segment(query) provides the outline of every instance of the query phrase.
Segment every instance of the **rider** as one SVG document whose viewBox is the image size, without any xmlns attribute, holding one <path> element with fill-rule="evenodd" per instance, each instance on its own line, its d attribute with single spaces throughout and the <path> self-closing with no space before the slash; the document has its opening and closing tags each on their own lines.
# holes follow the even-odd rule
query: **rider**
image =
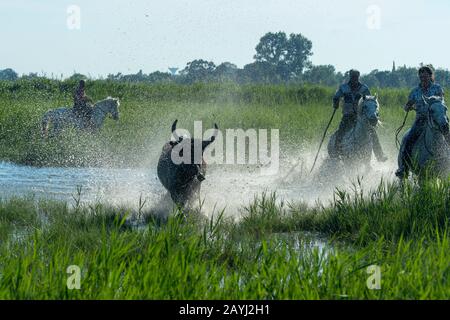
<svg viewBox="0 0 450 320">
<path fill-rule="evenodd" d="M 74 94 L 74 104 L 73 111 L 76 117 L 80 118 L 81 119 L 86 123 L 90 121 L 92 113 L 92 107 L 88 103 L 92 103 L 92 99 L 89 98 L 85 93 L 85 80 L 80 80 L 77 88 Z"/>
<path fill-rule="evenodd" d="M 404 178 L 406 169 L 406 164 L 411 158 L 413 146 L 425 128 L 427 123 L 427 106 L 423 98 L 424 97 L 438 96 L 444 98 L 444 93 L 442 87 L 434 82 L 434 70 L 429 66 L 423 66 L 419 69 L 418 73 L 420 80 L 420 84 L 412 90 L 409 96 L 408 101 L 404 107 L 405 112 L 415 109 L 416 113 L 416 118 L 413 125 L 405 139 L 405 145 L 399 158 L 399 167 L 395 174 L 400 178 Z"/>
<path fill-rule="evenodd" d="M 335 141 L 336 149 L 338 154 L 342 154 L 342 140 L 346 132 L 356 124 L 357 116 L 357 106 L 361 97 L 370 95 L 370 91 L 367 85 L 363 84 L 359 81 L 360 73 L 359 71 L 353 69 L 349 71 L 350 78 L 348 82 L 341 85 L 337 91 L 333 98 L 333 107 L 337 110 L 341 98 L 344 97 L 343 116 L 335 137 Z M 378 161 L 383 162 L 387 160 L 387 158 L 383 152 L 375 129 L 369 126 L 369 131 L 372 142 L 373 150 Z"/>
</svg>

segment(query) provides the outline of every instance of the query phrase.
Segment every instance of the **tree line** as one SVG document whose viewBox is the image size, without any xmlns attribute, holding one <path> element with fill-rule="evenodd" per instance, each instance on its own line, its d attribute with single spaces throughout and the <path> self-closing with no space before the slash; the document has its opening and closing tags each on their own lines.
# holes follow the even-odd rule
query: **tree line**
<svg viewBox="0 0 450 320">
<path fill-rule="evenodd" d="M 126 82 L 173 83 L 190 84 L 200 82 L 232 82 L 242 84 L 254 83 L 271 84 L 282 84 L 287 83 L 302 84 L 307 83 L 328 86 L 336 86 L 344 82 L 348 77 L 348 71 L 344 73 L 338 72 L 333 65 L 313 65 L 310 59 L 312 55 L 312 42 L 301 34 L 287 34 L 283 32 L 269 32 L 261 38 L 255 49 L 254 61 L 241 68 L 230 62 L 224 62 L 218 65 L 211 61 L 199 59 L 188 62 L 185 67 L 177 73 L 156 71 L 148 74 L 143 73 L 141 69 L 137 74 L 124 74 L 120 73 L 107 75 L 106 79 L 112 81 Z M 416 86 L 418 82 L 417 73 L 419 67 L 410 67 L 404 66 L 396 67 L 394 62 L 391 70 L 385 71 L 375 70 L 361 76 L 362 81 L 371 87 L 387 88 L 410 87 Z M 0 80 L 14 81 L 20 78 L 35 78 L 40 76 L 35 73 L 19 76 L 14 70 L 10 69 L 0 70 Z M 450 86 L 450 71 L 438 67 L 436 71 L 436 81 L 445 86 Z M 73 80 L 88 78 L 84 75 L 75 72 L 69 79 Z"/>
</svg>

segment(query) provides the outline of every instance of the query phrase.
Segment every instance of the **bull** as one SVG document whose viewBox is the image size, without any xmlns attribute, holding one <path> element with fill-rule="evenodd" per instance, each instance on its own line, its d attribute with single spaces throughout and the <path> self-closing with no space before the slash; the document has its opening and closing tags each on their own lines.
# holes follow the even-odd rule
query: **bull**
<svg viewBox="0 0 450 320">
<path fill-rule="evenodd" d="M 175 120 L 171 128 L 174 139 L 168 142 L 164 145 L 158 162 L 157 171 L 157 175 L 161 183 L 169 193 L 174 203 L 183 208 L 194 196 L 199 194 L 201 183 L 205 180 L 206 168 L 206 164 L 203 158 L 203 153 L 208 146 L 215 141 L 218 133 L 218 125 L 214 124 L 215 130 L 212 136 L 209 140 L 185 139 L 176 134 L 176 130 L 177 120 Z M 179 163 L 174 163 L 172 153 L 177 152 L 182 159 L 184 150 L 190 150 L 190 161 L 182 161 Z M 194 152 L 194 145 L 201 146 L 201 152 Z"/>
</svg>

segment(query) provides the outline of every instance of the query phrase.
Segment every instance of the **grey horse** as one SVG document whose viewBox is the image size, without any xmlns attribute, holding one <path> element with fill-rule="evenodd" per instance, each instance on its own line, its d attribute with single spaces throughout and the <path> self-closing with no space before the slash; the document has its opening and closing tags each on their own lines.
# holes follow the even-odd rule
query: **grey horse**
<svg viewBox="0 0 450 320">
<path fill-rule="evenodd" d="M 45 113 L 42 119 L 41 124 L 42 136 L 47 138 L 50 132 L 54 137 L 60 134 L 64 128 L 71 126 L 80 129 L 86 129 L 82 120 L 81 120 L 73 114 L 72 108 L 61 108 L 50 110 Z M 119 99 L 109 97 L 94 104 L 92 114 L 92 125 L 89 129 L 94 132 L 101 128 L 106 117 L 109 113 L 115 121 L 119 119 L 119 108 L 120 104 Z M 52 124 L 52 128 L 50 128 L 50 124 Z"/>
<path fill-rule="evenodd" d="M 184 139 L 176 134 L 177 119 L 172 125 L 172 133 L 175 140 L 170 141 L 165 144 L 161 153 L 157 167 L 157 174 L 159 179 L 162 184 L 168 191 L 174 203 L 181 207 L 185 207 L 194 196 L 199 194 L 201 183 L 205 178 L 206 170 L 206 164 L 203 158 L 204 150 L 216 139 L 218 132 L 217 124 L 214 125 L 215 130 L 210 140 Z M 184 149 L 190 151 L 190 160 L 177 163 L 173 161 L 173 153 L 177 152 L 176 156 L 183 156 Z M 201 152 L 195 152 L 195 145 L 201 147 Z"/>
<path fill-rule="evenodd" d="M 375 96 L 363 96 L 358 103 L 357 110 L 357 118 L 355 126 L 345 134 L 342 140 L 341 153 L 341 158 L 345 167 L 353 167 L 359 164 L 363 163 L 368 171 L 370 168 L 370 162 L 372 155 L 373 146 L 371 136 L 370 138 L 371 130 L 375 130 L 375 128 L 379 122 L 379 105 L 376 94 Z M 328 144 L 328 154 L 333 162 L 339 161 L 336 150 L 335 142 L 336 132 L 331 137 Z"/>
<path fill-rule="evenodd" d="M 411 155 L 412 161 L 407 161 L 406 166 L 405 177 L 408 176 L 408 170 L 422 178 L 425 173 L 445 178 L 449 176 L 450 172 L 450 148 L 445 138 L 449 131 L 449 119 L 446 113 L 447 109 L 443 98 L 438 96 L 433 96 L 428 98 L 422 97 L 428 109 L 427 117 L 428 116 L 426 128 L 422 133 L 413 146 Z M 398 160 L 400 164 L 402 154 L 405 148 L 406 138 L 410 130 L 408 130 L 403 137 L 400 149 Z"/>
</svg>

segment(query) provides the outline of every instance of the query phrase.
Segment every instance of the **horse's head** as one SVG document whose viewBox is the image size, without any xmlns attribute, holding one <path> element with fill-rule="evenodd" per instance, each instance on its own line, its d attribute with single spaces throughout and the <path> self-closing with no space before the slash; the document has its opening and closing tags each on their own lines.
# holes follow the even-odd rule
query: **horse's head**
<svg viewBox="0 0 450 320">
<path fill-rule="evenodd" d="M 428 108 L 430 125 L 434 128 L 436 128 L 440 131 L 445 135 L 449 132 L 449 119 L 447 115 L 447 107 L 445 104 L 443 97 L 437 96 L 433 96 L 428 98 L 423 96 L 423 98 Z"/>
<path fill-rule="evenodd" d="M 370 124 L 370 125 L 375 126 L 379 123 L 379 104 L 377 99 L 377 95 L 376 94 L 373 96 L 363 96 L 360 101 L 359 104 L 359 110 L 360 116 Z"/>
<path fill-rule="evenodd" d="M 113 119 L 117 121 L 118 119 L 119 121 L 119 110 L 120 102 L 118 98 L 113 98 L 109 97 L 109 101 L 111 108 L 110 106 L 110 111 Z"/>
<path fill-rule="evenodd" d="M 110 113 L 113 119 L 115 120 L 119 120 L 119 110 L 120 102 L 118 98 L 107 97 L 107 98 L 103 100 L 98 102 L 95 106 L 99 108 L 102 112 L 106 114 Z"/>
</svg>

